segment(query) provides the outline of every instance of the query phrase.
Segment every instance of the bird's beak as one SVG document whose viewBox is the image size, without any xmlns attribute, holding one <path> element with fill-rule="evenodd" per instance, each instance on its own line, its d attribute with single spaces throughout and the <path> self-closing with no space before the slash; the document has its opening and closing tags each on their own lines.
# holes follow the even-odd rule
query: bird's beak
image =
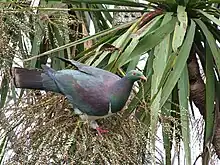
<svg viewBox="0 0 220 165">
<path fill-rule="evenodd" d="M 144 75 L 140 77 L 142 80 L 147 81 L 147 79 Z"/>
</svg>

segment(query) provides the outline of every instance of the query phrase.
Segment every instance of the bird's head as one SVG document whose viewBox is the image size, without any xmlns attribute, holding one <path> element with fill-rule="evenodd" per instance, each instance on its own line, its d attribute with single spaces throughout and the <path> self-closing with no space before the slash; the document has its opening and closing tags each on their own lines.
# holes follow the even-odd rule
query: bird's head
<svg viewBox="0 0 220 165">
<path fill-rule="evenodd" d="M 141 80 L 141 79 L 146 81 L 147 79 L 143 74 L 143 73 L 137 70 L 132 70 L 128 72 L 125 77 L 126 77 L 130 80 L 134 81 Z"/>
</svg>

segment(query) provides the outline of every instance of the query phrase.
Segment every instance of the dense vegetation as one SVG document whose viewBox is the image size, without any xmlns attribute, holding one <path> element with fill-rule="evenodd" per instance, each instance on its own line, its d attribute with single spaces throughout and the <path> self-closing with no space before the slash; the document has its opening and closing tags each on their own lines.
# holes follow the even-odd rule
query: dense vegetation
<svg viewBox="0 0 220 165">
<path fill-rule="evenodd" d="M 220 155 L 220 117 L 219 113 L 220 73 L 220 35 L 219 31 L 220 23 L 219 0 L 152 0 L 140 2 L 125 0 L 118 1 L 114 0 L 78 0 L 48 1 L 0 1 L 0 34 L 1 96 L 0 109 L 1 155 L 0 159 L 3 164 L 27 163 L 32 164 L 83 164 L 130 164 L 171 164 L 175 161 L 183 161 L 183 154 L 186 165 L 191 165 L 201 158 L 204 165 L 210 163 Z M 76 60 L 86 64 L 96 66 L 110 71 L 122 76 L 130 69 L 141 69 L 148 78 L 147 83 L 137 83 L 137 90 L 133 91 L 127 105 L 123 111 L 117 115 L 106 119 L 99 120 L 100 124 L 112 131 L 108 134 L 100 137 L 85 124 L 83 124 L 73 112 L 72 108 L 64 97 L 58 94 L 29 90 L 21 90 L 15 89 L 10 77 L 10 68 L 14 65 L 29 68 L 41 68 L 41 64 L 49 64 L 56 70 L 63 69 L 69 66 L 58 60 L 55 56 L 63 57 Z M 192 151 L 195 144 L 201 143 L 200 153 Z M 194 118 L 199 112 L 202 116 L 199 121 Z M 197 137 L 195 143 L 193 137 Z"/>
</svg>

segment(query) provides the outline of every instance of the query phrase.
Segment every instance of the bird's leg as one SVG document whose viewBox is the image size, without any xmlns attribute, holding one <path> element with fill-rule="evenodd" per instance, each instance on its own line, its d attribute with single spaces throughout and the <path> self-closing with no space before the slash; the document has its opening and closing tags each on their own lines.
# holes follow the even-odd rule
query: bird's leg
<svg viewBox="0 0 220 165">
<path fill-rule="evenodd" d="M 100 137 L 101 136 L 102 136 L 103 133 L 108 133 L 109 131 L 105 129 L 103 129 L 100 127 L 99 126 L 95 120 L 91 120 L 90 123 L 90 127 L 97 130 L 97 131 Z"/>
<path fill-rule="evenodd" d="M 100 127 L 99 126 L 95 120 L 93 120 L 89 119 L 88 115 L 84 114 L 81 114 L 80 117 L 83 121 L 87 121 L 85 120 L 89 121 L 89 123 L 90 127 L 96 130 L 97 130 L 97 131 L 100 137 L 101 136 L 102 136 L 103 133 L 108 133 L 109 131 L 105 129 L 103 129 Z M 74 111 L 77 112 L 77 110 Z"/>
</svg>

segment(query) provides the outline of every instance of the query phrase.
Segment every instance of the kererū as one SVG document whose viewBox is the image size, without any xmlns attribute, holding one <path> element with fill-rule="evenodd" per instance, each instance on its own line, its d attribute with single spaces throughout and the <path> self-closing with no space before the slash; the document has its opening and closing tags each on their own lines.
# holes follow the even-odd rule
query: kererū
<svg viewBox="0 0 220 165">
<path fill-rule="evenodd" d="M 19 68 L 15 67 L 11 69 L 11 73 L 13 77 L 14 83 L 16 88 L 36 89 L 55 92 L 65 95 L 74 108 L 75 113 L 76 113 L 80 116 L 82 120 L 88 120 L 92 128 L 97 130 L 99 134 L 107 131 L 99 127 L 95 120 L 101 118 L 109 116 L 121 110 L 124 106 L 130 94 L 134 82 L 141 79 L 146 80 L 146 77 L 140 71 L 134 70 L 129 71 L 123 78 L 121 78 L 115 74 L 98 68 L 80 63 L 76 61 L 60 58 L 60 59 L 69 64 L 73 65 L 76 69 L 74 70 L 68 69 L 56 71 L 53 69 L 45 65 L 42 65 L 43 71 L 32 69 Z"/>
</svg>

